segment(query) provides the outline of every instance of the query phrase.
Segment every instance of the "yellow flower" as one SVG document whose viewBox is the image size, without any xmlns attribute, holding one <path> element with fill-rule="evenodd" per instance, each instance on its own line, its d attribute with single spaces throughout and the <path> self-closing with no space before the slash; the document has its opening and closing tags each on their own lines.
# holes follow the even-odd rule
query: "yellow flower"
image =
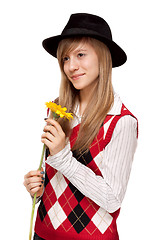
<svg viewBox="0 0 152 240">
<path fill-rule="evenodd" d="M 67 108 L 65 107 L 62 108 L 61 105 L 57 105 L 57 104 L 50 101 L 51 102 L 47 102 L 45 103 L 48 109 L 49 108 L 52 112 L 53 113 L 54 113 L 59 117 L 63 118 L 64 117 L 68 119 L 69 121 L 72 117 L 73 119 L 72 113 L 68 113 L 66 112 Z"/>
</svg>

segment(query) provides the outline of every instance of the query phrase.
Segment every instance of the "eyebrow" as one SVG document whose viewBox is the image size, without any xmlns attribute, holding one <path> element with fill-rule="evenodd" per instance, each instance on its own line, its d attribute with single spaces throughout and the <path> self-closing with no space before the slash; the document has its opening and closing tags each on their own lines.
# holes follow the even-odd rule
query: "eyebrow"
<svg viewBox="0 0 152 240">
<path fill-rule="evenodd" d="M 78 48 L 80 49 L 75 49 L 74 52 L 84 51 L 88 51 L 87 50 L 83 48 Z"/>
<path fill-rule="evenodd" d="M 87 52 L 87 50 L 83 48 L 80 48 L 76 49 L 72 52 L 77 53 L 82 51 L 83 52 Z"/>
<path fill-rule="evenodd" d="M 77 48 L 69 52 L 74 52 L 76 54 L 79 52 L 84 51 L 82 52 L 87 52 L 87 49 L 81 48 L 82 47 L 78 48 Z M 65 56 L 69 54 L 68 52 L 66 55 L 65 53 Z"/>
</svg>

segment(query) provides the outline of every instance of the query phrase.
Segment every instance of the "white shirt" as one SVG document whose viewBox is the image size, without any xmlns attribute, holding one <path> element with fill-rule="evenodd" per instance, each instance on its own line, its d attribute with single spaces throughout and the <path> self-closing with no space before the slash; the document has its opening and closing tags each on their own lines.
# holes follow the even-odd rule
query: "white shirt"
<svg viewBox="0 0 152 240">
<path fill-rule="evenodd" d="M 110 213 L 114 212 L 121 207 L 121 204 L 125 194 L 130 173 L 133 159 L 137 143 L 137 120 L 131 116 L 128 115 L 121 118 L 116 125 L 110 142 L 105 148 L 102 152 L 97 155 L 98 166 L 101 170 L 102 176 L 96 175 L 91 169 L 77 161 L 77 159 L 73 157 L 72 152 L 70 148 L 70 143 L 67 144 L 64 149 L 55 155 L 47 157 L 46 163 L 62 173 L 79 191 L 92 200 L 98 205 L 103 208 Z M 121 113 L 122 102 L 116 93 L 114 96 L 114 103 L 111 109 L 108 114 L 117 115 Z M 80 109 L 77 109 L 76 113 L 76 117 L 73 123 L 73 127 L 81 122 L 81 118 L 78 113 Z"/>
</svg>

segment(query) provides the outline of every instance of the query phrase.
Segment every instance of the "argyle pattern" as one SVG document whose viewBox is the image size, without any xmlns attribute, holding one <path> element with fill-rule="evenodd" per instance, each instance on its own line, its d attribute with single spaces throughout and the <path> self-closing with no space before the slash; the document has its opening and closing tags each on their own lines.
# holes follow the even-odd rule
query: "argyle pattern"
<svg viewBox="0 0 152 240">
<path fill-rule="evenodd" d="M 119 214 L 119 210 L 112 214 L 108 213 L 107 211 L 100 207 L 96 204 L 90 199 L 86 197 L 76 188 L 71 184 L 67 178 L 63 176 L 60 172 L 56 170 L 47 164 L 46 163 L 45 184 L 45 188 L 43 196 L 40 204 L 38 210 L 38 215 L 35 228 L 38 234 L 42 234 L 40 228 L 40 227 L 45 226 L 45 231 L 50 232 L 50 237 L 54 231 L 58 231 L 58 233 L 61 233 L 61 237 L 62 239 L 63 233 L 67 233 L 75 235 L 79 234 L 79 236 L 83 235 L 82 239 L 85 239 L 86 235 L 92 237 L 87 239 L 97 239 L 97 236 L 101 235 L 108 236 L 115 232 L 116 234 L 114 239 L 116 240 L 118 239 L 117 231 L 116 226 L 116 219 Z M 117 116 L 109 115 L 105 119 L 104 123 L 100 129 L 98 134 L 91 145 L 90 149 L 86 152 L 82 153 L 74 151 L 73 156 L 80 162 L 94 171 L 96 175 L 102 176 L 101 170 L 102 156 L 102 152 L 105 147 L 111 139 L 113 131 L 117 122 L 122 116 L 130 114 L 132 115 L 123 104 L 121 114 Z M 76 141 L 79 130 L 80 124 L 73 128 L 70 140 L 71 148 Z M 112 239 L 114 238 L 105 238 L 108 239 Z M 46 159 L 48 154 L 46 153 Z"/>
</svg>

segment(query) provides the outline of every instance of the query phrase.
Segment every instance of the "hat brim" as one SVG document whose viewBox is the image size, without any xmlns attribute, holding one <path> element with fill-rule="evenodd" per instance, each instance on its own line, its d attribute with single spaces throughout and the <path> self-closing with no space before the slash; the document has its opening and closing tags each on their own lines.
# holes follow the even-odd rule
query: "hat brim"
<svg viewBox="0 0 152 240">
<path fill-rule="evenodd" d="M 59 42 L 64 39 L 69 38 L 81 36 L 91 37 L 96 39 L 104 43 L 109 49 L 111 53 L 112 59 L 112 68 L 117 67 L 122 65 L 126 62 L 127 58 L 126 54 L 121 47 L 116 44 L 115 42 L 104 37 L 102 37 L 96 33 L 84 32 L 84 31 L 82 32 L 72 33 L 64 35 L 59 35 L 45 39 L 46 40 L 43 40 L 42 44 L 45 50 L 50 54 L 55 57 L 57 57 L 57 50 Z"/>
</svg>

